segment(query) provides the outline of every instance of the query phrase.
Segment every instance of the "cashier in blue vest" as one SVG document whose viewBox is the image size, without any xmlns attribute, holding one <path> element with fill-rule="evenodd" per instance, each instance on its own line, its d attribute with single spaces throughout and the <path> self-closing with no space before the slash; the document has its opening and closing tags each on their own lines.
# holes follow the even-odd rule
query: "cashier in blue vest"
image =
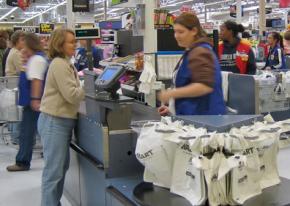
<svg viewBox="0 0 290 206">
<path fill-rule="evenodd" d="M 267 40 L 270 47 L 268 55 L 266 61 L 265 69 L 274 70 L 281 70 L 286 69 L 286 61 L 283 50 L 283 39 L 281 35 L 277 32 L 273 32 L 269 34 Z"/>
<path fill-rule="evenodd" d="M 80 46 L 77 50 L 76 52 L 74 64 L 76 68 L 78 71 L 82 71 L 84 69 L 88 68 L 87 48 L 87 41 L 85 40 L 79 40 Z M 92 48 L 93 64 L 94 68 L 96 68 L 100 67 L 99 63 L 103 58 L 103 50 L 95 47 L 95 46 L 90 47 Z"/>
<path fill-rule="evenodd" d="M 225 114 L 225 103 L 223 98 L 222 85 L 222 81 L 220 67 L 218 60 L 212 48 L 211 42 L 204 31 L 201 27 L 199 20 L 196 15 L 189 13 L 183 13 L 174 21 L 174 27 L 175 37 L 179 46 L 186 48 L 185 52 L 178 64 L 173 74 L 173 89 L 159 93 L 159 100 L 165 104 L 169 103 L 169 106 L 161 106 L 158 110 L 159 114 L 163 116 L 171 114 L 180 115 L 221 115 Z"/>
</svg>

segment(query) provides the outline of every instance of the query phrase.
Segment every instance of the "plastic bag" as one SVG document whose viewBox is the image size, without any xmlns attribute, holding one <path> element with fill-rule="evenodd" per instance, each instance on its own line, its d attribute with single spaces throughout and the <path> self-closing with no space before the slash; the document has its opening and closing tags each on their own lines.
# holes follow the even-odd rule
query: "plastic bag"
<svg viewBox="0 0 290 206">
<path fill-rule="evenodd" d="M 172 180 L 172 184 L 170 190 L 171 192 L 179 195 L 185 197 L 189 201 L 190 201 L 192 205 L 199 205 L 203 204 L 206 199 L 205 187 L 204 182 L 204 177 L 202 171 L 201 171 L 195 167 L 193 167 L 192 160 L 195 156 L 190 148 L 189 140 L 183 140 L 180 144 L 176 151 L 173 169 Z M 199 138 L 197 138 L 192 141 L 198 141 Z"/>
</svg>

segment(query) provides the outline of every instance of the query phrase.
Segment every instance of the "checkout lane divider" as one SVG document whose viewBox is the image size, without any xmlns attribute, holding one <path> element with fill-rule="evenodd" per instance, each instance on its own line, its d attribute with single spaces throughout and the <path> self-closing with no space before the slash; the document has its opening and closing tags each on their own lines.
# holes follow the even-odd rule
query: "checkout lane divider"
<svg viewBox="0 0 290 206">
<path fill-rule="evenodd" d="M 71 148 L 79 154 L 86 158 L 88 160 L 95 166 L 99 169 L 104 170 L 104 164 L 93 156 L 87 152 L 82 148 L 75 143 L 73 142 L 70 143 Z"/>
</svg>

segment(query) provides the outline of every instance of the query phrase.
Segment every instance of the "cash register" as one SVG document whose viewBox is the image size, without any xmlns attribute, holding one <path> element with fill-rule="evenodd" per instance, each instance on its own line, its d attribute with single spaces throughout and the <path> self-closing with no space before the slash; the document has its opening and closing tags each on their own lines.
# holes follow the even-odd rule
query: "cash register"
<svg viewBox="0 0 290 206">
<path fill-rule="evenodd" d="M 120 83 L 119 81 L 121 77 L 122 77 L 126 70 L 125 66 L 121 65 L 111 65 L 106 67 L 102 74 L 97 78 L 95 82 L 96 90 L 96 98 L 100 99 L 109 100 L 113 99 L 117 99 L 120 97 L 117 93 L 117 91 L 120 87 Z"/>
</svg>

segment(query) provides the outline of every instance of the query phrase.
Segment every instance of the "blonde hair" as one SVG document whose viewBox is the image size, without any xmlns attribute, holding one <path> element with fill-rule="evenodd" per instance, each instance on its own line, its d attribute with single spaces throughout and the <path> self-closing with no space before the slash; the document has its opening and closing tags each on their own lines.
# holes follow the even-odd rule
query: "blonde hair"
<svg viewBox="0 0 290 206">
<path fill-rule="evenodd" d="M 66 35 L 67 33 L 71 33 L 71 34 L 75 35 L 73 31 L 69 29 L 57 29 L 55 30 L 54 30 L 50 38 L 48 49 L 48 57 L 51 59 L 58 57 L 65 58 L 65 54 L 63 50 L 63 47 L 66 39 Z"/>
</svg>

